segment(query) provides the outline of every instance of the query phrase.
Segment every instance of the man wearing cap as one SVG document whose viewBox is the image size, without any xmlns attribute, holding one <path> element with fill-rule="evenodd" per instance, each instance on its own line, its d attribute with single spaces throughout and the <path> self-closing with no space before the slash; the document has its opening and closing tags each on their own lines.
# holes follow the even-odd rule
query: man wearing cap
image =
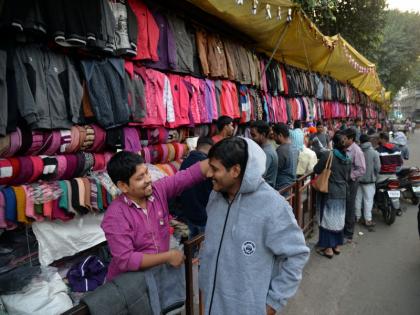
<svg viewBox="0 0 420 315">
<path fill-rule="evenodd" d="M 319 158 L 321 151 L 331 148 L 330 147 L 330 140 L 328 135 L 325 131 L 324 124 L 323 126 L 322 122 L 317 122 L 316 127 L 316 132 L 310 134 L 308 146 L 309 147 L 316 153 Z"/>
</svg>

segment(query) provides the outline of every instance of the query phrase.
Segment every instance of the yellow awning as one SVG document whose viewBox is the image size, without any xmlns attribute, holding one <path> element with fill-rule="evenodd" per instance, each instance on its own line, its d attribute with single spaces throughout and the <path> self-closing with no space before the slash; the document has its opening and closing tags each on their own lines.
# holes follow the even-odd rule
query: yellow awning
<svg viewBox="0 0 420 315">
<path fill-rule="evenodd" d="M 223 20 L 229 25 L 250 37 L 255 41 L 255 48 L 269 56 L 276 50 L 274 58 L 278 60 L 297 67 L 329 75 L 342 82 L 348 82 L 361 91 L 365 93 L 374 101 L 381 104 L 386 102 L 384 90 L 377 74 L 375 65 L 363 56 L 339 35 L 331 37 L 324 36 L 299 7 L 288 0 L 274 0 L 258 1 L 257 14 L 252 14 L 252 1 L 244 0 L 244 5 L 238 5 L 234 0 L 188 0 L 193 4 L 205 11 Z M 266 18 L 266 5 L 270 5 L 271 19 Z M 291 9 L 292 15 L 291 21 L 287 22 L 288 10 Z M 278 19 L 279 6 L 282 18 Z"/>
</svg>

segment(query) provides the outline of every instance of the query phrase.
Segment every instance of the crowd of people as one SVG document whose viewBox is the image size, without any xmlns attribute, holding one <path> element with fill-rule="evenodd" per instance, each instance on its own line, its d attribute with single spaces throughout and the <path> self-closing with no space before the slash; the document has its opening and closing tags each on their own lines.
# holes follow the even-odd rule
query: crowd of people
<svg viewBox="0 0 420 315">
<path fill-rule="evenodd" d="M 118 153 L 110 160 L 107 169 L 112 180 L 123 193 L 109 207 L 102 224 L 113 257 L 106 279 L 111 279 L 122 273 L 143 270 L 164 264 L 175 270 L 183 264 L 183 252 L 169 247 L 169 201 L 176 197 L 180 217 L 189 226 L 190 238 L 205 233 L 205 242 L 200 251 L 199 285 L 203 293 L 205 314 L 274 314 L 283 308 L 289 298 L 295 294 L 302 276 L 302 270 L 308 259 L 309 250 L 289 204 L 279 192 L 296 181 L 298 177 L 313 172 L 320 174 L 329 164 L 331 169 L 328 193 L 318 193 L 316 199 L 319 221 L 319 236 L 317 252 L 328 259 L 340 254 L 340 245 L 352 241 L 355 223 L 360 222 L 369 227 L 373 226 L 372 209 L 376 181 L 383 175 L 395 173 L 402 164 L 402 156 L 408 157 L 407 140 L 403 144 L 403 135 L 395 135 L 396 144 L 390 142 L 389 135 L 376 125 L 367 127 L 360 119 L 350 122 L 344 121 L 326 126 L 321 122 L 304 125 L 299 121 L 288 124 L 281 123 L 271 125 L 264 121 L 251 122 L 248 138 L 235 136 L 234 120 L 223 115 L 217 122 L 218 132 L 214 137 L 199 137 L 195 147 L 185 159 L 178 174 L 152 182 L 142 156 L 124 151 Z M 401 155 L 406 149 L 407 155 Z"/>
<path fill-rule="evenodd" d="M 253 121 L 250 126 L 250 138 L 260 146 L 265 154 L 265 171 L 262 178 L 275 190 L 280 191 L 294 183 L 299 177 L 314 172 L 320 174 L 326 166 L 328 158 L 332 159 L 328 193 L 317 193 L 317 203 L 319 231 L 318 253 L 329 258 L 339 254 L 341 245 L 352 242 L 356 222 L 369 227 L 375 226 L 372 216 L 372 211 L 376 189 L 376 182 L 381 181 L 396 173 L 402 165 L 404 160 L 408 160 L 409 154 L 406 135 L 402 132 L 390 133 L 392 126 L 388 121 L 372 123 L 363 122 L 360 118 L 353 121 L 343 120 L 334 124 L 325 125 L 321 122 L 310 123 L 305 126 L 299 121 L 289 124 L 275 124 L 271 125 L 264 121 Z M 215 142 L 234 136 L 233 120 L 223 116 L 218 124 L 219 134 L 211 139 Z M 206 190 L 196 187 L 187 193 L 195 196 L 208 195 L 211 190 L 211 185 L 209 181 Z M 195 214 L 199 208 L 202 217 L 206 216 L 207 198 L 200 204 L 194 204 Z M 192 198 L 188 198 L 181 207 L 189 210 Z M 188 165 L 197 153 L 193 151 L 184 162 Z M 199 142 L 211 140 L 199 138 Z M 204 231 L 204 225 L 200 225 L 200 231 Z M 190 224 L 191 218 L 187 217 L 186 221 Z M 197 235 L 191 228 L 191 235 Z M 200 145 L 197 150 L 201 150 Z"/>
</svg>

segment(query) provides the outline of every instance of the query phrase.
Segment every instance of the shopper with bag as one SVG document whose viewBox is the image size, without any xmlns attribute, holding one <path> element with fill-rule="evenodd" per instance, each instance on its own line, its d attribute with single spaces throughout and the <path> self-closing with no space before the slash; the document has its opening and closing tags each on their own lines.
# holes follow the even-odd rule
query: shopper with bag
<svg viewBox="0 0 420 315">
<path fill-rule="evenodd" d="M 334 150 L 323 152 L 319 161 L 314 168 L 314 172 L 320 175 L 313 184 L 314 188 L 318 190 L 317 199 L 317 204 L 319 231 L 319 237 L 317 253 L 328 258 L 333 258 L 334 254 L 340 254 L 340 246 L 344 244 L 343 231 L 345 222 L 346 208 L 346 199 L 348 187 L 347 183 L 350 177 L 351 167 L 351 159 L 347 156 L 344 137 L 339 131 L 333 137 Z"/>
</svg>

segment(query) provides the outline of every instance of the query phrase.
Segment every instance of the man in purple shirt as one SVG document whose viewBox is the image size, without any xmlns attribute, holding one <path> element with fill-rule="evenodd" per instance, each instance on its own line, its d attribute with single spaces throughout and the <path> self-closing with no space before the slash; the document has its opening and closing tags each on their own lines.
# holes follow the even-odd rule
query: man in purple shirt
<svg viewBox="0 0 420 315">
<path fill-rule="evenodd" d="M 107 166 L 108 174 L 112 180 L 123 193 L 111 203 L 106 212 L 101 226 L 104 231 L 112 256 L 107 275 L 107 280 L 111 280 L 121 273 L 141 270 L 167 263 L 175 267 L 181 266 L 184 259 L 183 251 L 169 249 L 169 223 L 168 200 L 180 194 L 183 190 L 191 187 L 205 180 L 208 167 L 207 160 L 202 161 L 183 171 L 179 171 L 176 175 L 163 178 L 153 183 L 150 175 L 142 157 L 134 153 L 123 151 L 113 156 Z"/>
<path fill-rule="evenodd" d="M 353 128 L 348 128 L 343 131 L 345 144 L 346 144 L 348 156 L 352 159 L 352 165 L 350 177 L 349 186 L 347 197 L 346 208 L 346 215 L 345 220 L 344 235 L 346 242 L 351 243 L 353 238 L 355 221 L 355 201 L 358 188 L 359 184 L 358 182 L 359 178 L 365 174 L 366 170 L 365 158 L 363 153 L 359 146 L 355 143 L 356 137 L 356 130 Z"/>
</svg>

